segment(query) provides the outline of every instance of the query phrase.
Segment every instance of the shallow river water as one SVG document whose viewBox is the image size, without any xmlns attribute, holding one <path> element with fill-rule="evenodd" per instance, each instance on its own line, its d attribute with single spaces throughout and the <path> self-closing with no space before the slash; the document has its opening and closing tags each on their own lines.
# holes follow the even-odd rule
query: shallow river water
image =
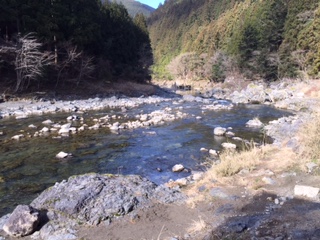
<svg viewBox="0 0 320 240">
<path fill-rule="evenodd" d="M 63 114 L 32 116 L 26 119 L 0 119 L 0 131 L 5 133 L 0 139 L 0 216 L 9 212 L 18 204 L 29 203 L 42 191 L 56 182 L 66 179 L 72 175 L 91 172 L 121 174 L 139 174 L 158 184 L 188 176 L 190 172 L 172 173 L 171 168 L 176 164 L 182 163 L 188 170 L 203 170 L 203 164 L 208 158 L 208 153 L 200 152 L 200 148 L 220 150 L 222 142 L 233 141 L 224 137 L 217 137 L 213 135 L 213 130 L 216 126 L 231 127 L 236 136 L 249 140 L 253 139 L 258 142 L 262 141 L 263 135 L 260 129 L 246 127 L 245 123 L 249 120 L 257 117 L 264 123 L 291 114 L 265 105 L 238 105 L 229 110 L 204 110 L 199 107 L 206 104 L 193 102 L 179 102 L 175 100 L 151 105 L 144 105 L 124 113 L 119 109 L 108 109 L 96 112 L 87 112 L 79 115 L 83 116 L 88 124 L 92 123 L 92 119 L 101 117 L 107 114 L 111 115 L 124 116 L 129 119 L 140 113 L 149 113 L 158 109 L 171 108 L 173 112 L 178 110 L 189 115 L 185 118 L 166 123 L 160 126 L 127 130 L 123 130 L 118 133 L 113 133 L 107 128 L 101 128 L 97 130 L 90 130 L 58 139 L 54 139 L 50 136 L 25 139 L 20 141 L 8 140 L 20 131 L 25 132 L 33 130 L 28 129 L 28 125 L 32 124 L 43 127 L 42 121 L 49 119 L 55 122 L 64 122 L 70 114 Z M 61 160 L 54 157 L 61 151 L 72 153 L 73 157 Z M 230 104 L 223 100 L 222 104 Z M 156 168 L 161 168 L 161 173 Z M 201 119 L 195 118 L 201 115 Z"/>
</svg>

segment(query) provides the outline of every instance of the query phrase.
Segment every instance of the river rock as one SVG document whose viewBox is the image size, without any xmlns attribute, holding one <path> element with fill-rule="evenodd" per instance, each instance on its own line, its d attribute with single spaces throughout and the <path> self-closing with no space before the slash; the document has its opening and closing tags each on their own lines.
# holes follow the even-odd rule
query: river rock
<svg viewBox="0 0 320 240">
<path fill-rule="evenodd" d="M 236 145 L 232 143 L 224 142 L 226 143 L 222 143 L 222 147 L 226 149 L 236 149 Z"/>
<path fill-rule="evenodd" d="M 49 119 L 44 121 L 41 123 L 45 125 L 51 125 L 55 123 L 51 120 Z"/>
<path fill-rule="evenodd" d="M 20 135 L 16 135 L 11 138 L 11 139 L 15 140 L 19 140 L 25 137 L 23 134 L 18 134 Z"/>
<path fill-rule="evenodd" d="M 31 204 L 34 208 L 50 210 L 50 214 L 49 219 L 57 224 L 73 228 L 75 223 L 83 223 L 91 225 L 96 225 L 104 221 L 109 221 L 115 217 L 124 215 L 140 207 L 144 207 L 152 201 L 156 201 L 164 203 L 169 203 L 173 201 L 179 201 L 185 199 L 181 192 L 167 188 L 163 186 L 159 186 L 139 176 L 132 175 L 126 176 L 121 176 L 94 174 L 85 174 L 71 177 L 67 180 L 57 183 L 40 194 Z"/>
<path fill-rule="evenodd" d="M 173 172 L 180 172 L 184 170 L 184 166 L 181 164 L 177 164 L 173 166 L 172 169 Z"/>
<path fill-rule="evenodd" d="M 73 155 L 70 153 L 66 153 L 62 151 L 60 152 L 56 155 L 56 158 L 61 159 L 67 158 L 68 157 Z"/>
<path fill-rule="evenodd" d="M 214 156 L 218 156 L 218 152 L 216 150 L 210 149 L 209 152 L 210 155 Z"/>
<path fill-rule="evenodd" d="M 38 128 L 33 124 L 30 124 L 28 127 L 29 128 L 34 129 Z"/>
<path fill-rule="evenodd" d="M 226 137 L 230 137 L 229 138 L 235 137 L 235 133 L 230 131 L 228 131 L 225 133 Z"/>
<path fill-rule="evenodd" d="M 248 121 L 246 124 L 247 127 L 254 127 L 258 128 L 263 127 L 263 123 L 257 118 L 255 118 L 253 119 Z"/>
<path fill-rule="evenodd" d="M 26 236 L 34 232 L 36 229 L 39 223 L 39 211 L 27 205 L 18 205 L 12 213 L 4 225 L 3 228 L 4 231 L 11 236 L 17 237 L 21 237 Z"/>
<path fill-rule="evenodd" d="M 44 127 L 38 132 L 42 133 L 46 133 L 50 132 L 50 129 L 46 127 Z"/>
<path fill-rule="evenodd" d="M 192 102 L 196 101 L 196 97 L 195 97 L 191 95 L 184 95 L 183 98 L 183 100 L 188 102 Z"/>
<path fill-rule="evenodd" d="M 217 127 L 215 128 L 214 129 L 214 135 L 219 136 L 221 136 L 225 134 L 227 130 L 226 128 L 221 127 Z"/>
<path fill-rule="evenodd" d="M 67 123 L 67 124 L 62 125 L 59 131 L 59 134 L 68 134 L 70 131 L 71 123 Z"/>
</svg>

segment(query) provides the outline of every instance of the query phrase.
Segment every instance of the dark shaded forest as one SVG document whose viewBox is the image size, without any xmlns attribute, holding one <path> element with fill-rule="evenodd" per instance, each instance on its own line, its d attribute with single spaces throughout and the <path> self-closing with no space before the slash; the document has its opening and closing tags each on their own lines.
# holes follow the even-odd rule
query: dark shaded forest
<svg viewBox="0 0 320 240">
<path fill-rule="evenodd" d="M 84 83 L 94 84 L 98 82 L 112 82 L 121 79 L 143 82 L 149 79 L 149 67 L 152 63 L 152 56 L 145 16 L 141 14 L 131 17 L 123 5 L 107 1 L 103 3 L 99 0 L 23 0 L 0 0 L 0 83 L 17 92 L 22 92 L 29 89 L 62 87 L 67 86 L 78 86 Z"/>
<path fill-rule="evenodd" d="M 318 0 L 272 0 L 268 1 L 246 0 L 166 0 L 165 4 L 152 14 L 148 22 L 155 61 L 153 68 L 155 78 L 186 78 L 194 80 L 201 79 L 207 79 L 211 81 L 222 81 L 230 74 L 239 74 L 248 79 L 260 79 L 271 81 L 283 78 L 309 77 L 320 78 L 320 6 Z"/>
</svg>

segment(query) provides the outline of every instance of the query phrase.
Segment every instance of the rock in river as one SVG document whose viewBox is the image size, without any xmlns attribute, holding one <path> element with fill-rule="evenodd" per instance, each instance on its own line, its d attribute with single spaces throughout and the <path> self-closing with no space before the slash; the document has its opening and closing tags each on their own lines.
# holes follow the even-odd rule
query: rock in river
<svg viewBox="0 0 320 240">
<path fill-rule="evenodd" d="M 173 166 L 172 169 L 173 172 L 180 172 L 184 170 L 184 166 L 181 164 L 177 164 Z"/>
<path fill-rule="evenodd" d="M 61 159 L 62 159 L 72 156 L 72 154 L 70 153 L 66 153 L 62 151 L 60 152 L 56 155 L 56 158 Z"/>
<path fill-rule="evenodd" d="M 227 130 L 226 128 L 220 127 L 216 127 L 214 130 L 214 135 L 219 136 L 221 136 L 225 134 Z"/>
<path fill-rule="evenodd" d="M 258 128 L 263 127 L 263 123 L 257 118 L 255 118 L 253 119 L 248 121 L 246 124 L 247 127 L 256 127 Z"/>
</svg>

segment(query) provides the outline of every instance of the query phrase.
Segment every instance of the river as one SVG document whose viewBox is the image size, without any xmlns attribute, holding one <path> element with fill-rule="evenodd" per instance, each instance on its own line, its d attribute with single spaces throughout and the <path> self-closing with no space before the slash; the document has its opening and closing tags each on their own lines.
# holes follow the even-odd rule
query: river
<svg viewBox="0 0 320 240">
<path fill-rule="evenodd" d="M 265 137 L 261 129 L 246 127 L 246 121 L 257 117 L 264 123 L 291 114 L 290 112 L 282 111 L 266 105 L 237 105 L 229 110 L 211 110 L 205 107 L 211 105 L 216 99 L 208 99 L 202 103 L 190 101 L 180 101 L 176 98 L 169 101 L 164 101 L 157 104 L 145 104 L 128 110 L 124 112 L 123 109 L 107 109 L 73 114 L 84 118 L 85 123 L 92 125 L 97 118 L 107 115 L 114 116 L 115 121 L 121 122 L 135 119 L 138 114 L 146 114 L 158 110 L 169 109 L 173 113 L 180 112 L 185 113 L 184 117 L 156 126 L 151 126 L 134 129 L 124 129 L 113 133 L 109 128 L 100 128 L 96 130 L 89 130 L 65 137 L 55 138 L 50 134 L 41 137 L 27 138 L 17 141 L 9 139 L 15 134 L 30 132 L 31 136 L 36 131 L 27 127 L 31 124 L 38 126 L 38 130 L 43 127 L 42 121 L 49 119 L 56 123 L 64 123 L 71 113 L 63 113 L 31 116 L 26 119 L 5 118 L 0 120 L 0 131 L 5 132 L 0 138 L 0 216 L 9 212 L 18 204 L 28 204 L 42 191 L 56 182 L 67 178 L 73 175 L 92 172 L 118 174 L 138 174 L 158 184 L 188 176 L 192 171 L 205 169 L 204 164 L 209 160 L 209 153 L 199 151 L 203 148 L 221 150 L 221 143 L 226 141 L 233 142 L 233 140 L 213 135 L 213 129 L 218 126 L 229 127 L 236 136 L 249 140 L 261 142 Z M 189 171 L 174 173 L 170 169 L 176 164 L 183 164 Z M 61 151 L 72 153 L 72 157 L 60 160 L 54 156 Z M 231 105 L 226 101 L 219 101 L 220 105 Z M 72 124 L 77 126 L 77 122 Z"/>
</svg>

